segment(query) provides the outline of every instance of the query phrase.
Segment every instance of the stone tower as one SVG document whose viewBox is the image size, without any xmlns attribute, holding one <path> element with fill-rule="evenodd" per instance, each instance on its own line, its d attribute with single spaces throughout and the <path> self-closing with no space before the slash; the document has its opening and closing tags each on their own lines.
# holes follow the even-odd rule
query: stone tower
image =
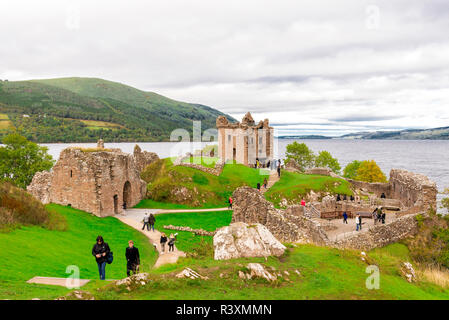
<svg viewBox="0 0 449 320">
<path fill-rule="evenodd" d="M 256 124 L 250 113 L 246 113 L 241 122 L 231 123 L 223 116 L 219 116 L 216 121 L 218 133 L 218 150 L 219 158 L 223 161 L 228 161 L 232 160 L 245 165 L 254 165 L 257 158 L 262 163 L 273 160 L 273 128 L 269 126 L 269 121 L 266 119 Z"/>
</svg>

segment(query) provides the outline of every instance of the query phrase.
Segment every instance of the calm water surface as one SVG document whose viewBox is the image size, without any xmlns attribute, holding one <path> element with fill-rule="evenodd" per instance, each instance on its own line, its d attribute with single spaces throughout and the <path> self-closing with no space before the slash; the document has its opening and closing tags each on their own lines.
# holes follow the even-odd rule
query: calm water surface
<svg viewBox="0 0 449 320">
<path fill-rule="evenodd" d="M 316 153 L 322 150 L 326 150 L 339 160 L 342 167 L 354 160 L 375 160 L 388 177 L 391 168 L 398 168 L 424 174 L 437 183 L 440 192 L 449 187 L 449 141 L 416 140 L 409 141 L 399 140 L 346 140 L 335 139 L 331 140 L 296 140 L 305 143 Z M 157 153 L 162 158 L 183 154 L 202 148 L 206 143 L 195 144 L 192 149 L 189 143 L 159 142 L 151 143 L 143 142 L 138 144 L 143 150 Z M 70 143 L 66 144 L 41 144 L 49 147 L 49 153 L 57 160 L 61 151 L 68 146 L 96 147 L 95 143 Z M 284 158 L 286 146 L 294 141 L 289 139 L 275 139 L 275 158 Z M 105 143 L 105 148 L 119 148 L 126 152 L 131 153 L 136 143 Z M 444 195 L 440 194 L 439 199 Z"/>
</svg>

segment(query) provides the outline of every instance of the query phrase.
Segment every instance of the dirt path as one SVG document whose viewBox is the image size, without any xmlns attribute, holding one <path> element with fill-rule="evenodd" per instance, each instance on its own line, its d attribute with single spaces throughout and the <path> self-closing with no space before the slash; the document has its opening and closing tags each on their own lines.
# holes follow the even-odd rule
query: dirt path
<svg viewBox="0 0 449 320">
<path fill-rule="evenodd" d="M 277 172 L 278 171 L 272 170 L 271 171 L 268 181 L 266 190 L 262 185 L 261 188 L 261 193 L 265 193 L 266 192 L 280 179 Z"/>
<path fill-rule="evenodd" d="M 156 268 L 162 265 L 172 263 L 176 263 L 179 257 L 184 257 L 186 256 L 184 252 L 178 250 L 175 245 L 175 250 L 171 252 L 168 252 L 168 244 L 165 245 L 165 252 L 162 252 L 160 242 L 161 232 L 156 230 L 154 231 L 142 230 L 142 222 L 144 214 L 143 211 L 141 214 L 134 212 L 129 216 L 127 209 L 127 215 L 118 215 L 116 216 L 119 220 L 144 234 L 155 247 L 159 254 L 159 256 L 154 266 Z M 148 212 L 148 208 L 147 210 L 144 212 Z M 136 210 L 135 208 L 131 210 Z"/>
<path fill-rule="evenodd" d="M 171 213 L 184 213 L 207 212 L 224 211 L 231 210 L 227 207 L 223 207 L 221 208 L 199 209 L 155 209 L 135 208 L 127 209 L 126 212 L 126 216 L 133 215 L 137 215 L 142 216 L 146 213 L 160 214 Z"/>
</svg>

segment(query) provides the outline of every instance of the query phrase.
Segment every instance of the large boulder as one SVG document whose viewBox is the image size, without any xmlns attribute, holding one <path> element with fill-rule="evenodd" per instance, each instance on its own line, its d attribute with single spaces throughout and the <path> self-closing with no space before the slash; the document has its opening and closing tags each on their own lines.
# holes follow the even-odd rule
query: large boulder
<svg viewBox="0 0 449 320">
<path fill-rule="evenodd" d="M 214 251 L 214 260 L 225 260 L 243 257 L 257 257 L 280 256 L 284 253 L 286 247 L 276 239 L 266 227 L 258 223 L 250 225 L 243 222 L 238 222 L 222 228 L 217 231 L 213 239 Z"/>
</svg>

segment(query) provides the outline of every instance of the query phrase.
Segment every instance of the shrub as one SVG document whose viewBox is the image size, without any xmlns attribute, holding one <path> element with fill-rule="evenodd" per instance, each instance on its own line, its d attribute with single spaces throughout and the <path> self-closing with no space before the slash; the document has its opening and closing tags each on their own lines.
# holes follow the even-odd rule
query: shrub
<svg viewBox="0 0 449 320">
<path fill-rule="evenodd" d="M 343 174 L 344 177 L 350 179 L 356 179 L 357 175 L 357 171 L 362 163 L 361 161 L 355 160 L 354 161 L 348 164 L 345 168 Z"/>
<path fill-rule="evenodd" d="M 10 134 L 3 139 L 2 142 L 5 146 L 0 147 L 0 179 L 14 183 L 17 187 L 24 188 L 31 182 L 33 177 L 36 172 L 41 171 L 48 170 L 52 167 L 54 162 L 51 156 L 47 152 L 49 148 L 40 146 L 35 143 L 29 141 L 24 137 L 17 134 Z"/>
<path fill-rule="evenodd" d="M 29 194 L 19 188 L 16 187 L 9 183 L 0 183 L 0 225 L 5 226 L 9 225 L 10 226 L 20 224 L 44 225 L 48 222 L 49 214 L 43 205 Z"/>
<path fill-rule="evenodd" d="M 321 151 L 317 157 L 315 159 L 315 166 L 318 167 L 326 167 L 332 170 L 334 173 L 339 174 L 341 169 L 341 167 L 337 159 L 332 157 L 332 155 L 327 151 Z"/>
<path fill-rule="evenodd" d="M 286 154 L 287 160 L 293 159 L 303 170 L 307 168 L 309 168 L 314 165 L 315 157 L 313 151 L 304 143 L 299 144 L 298 142 L 294 141 L 294 142 L 286 146 Z"/>
<path fill-rule="evenodd" d="M 385 175 L 381 170 L 380 168 L 374 160 L 367 160 L 369 161 L 364 161 L 362 162 L 357 170 L 357 173 L 356 180 L 363 181 L 371 183 L 375 183 L 377 182 L 382 183 L 386 183 L 387 179 Z"/>
</svg>

